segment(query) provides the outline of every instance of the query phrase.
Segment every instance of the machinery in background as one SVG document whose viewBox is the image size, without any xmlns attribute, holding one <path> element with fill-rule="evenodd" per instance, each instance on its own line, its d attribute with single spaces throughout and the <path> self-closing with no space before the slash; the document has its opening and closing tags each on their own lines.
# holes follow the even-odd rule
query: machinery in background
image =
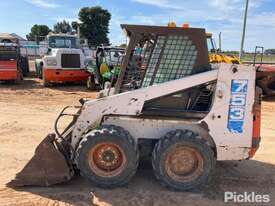
<svg viewBox="0 0 275 206">
<path fill-rule="evenodd" d="M 263 95 L 266 97 L 267 96 L 274 96 L 275 94 L 275 65 L 260 64 L 256 64 L 257 71 L 257 82 L 263 91 Z"/>
<path fill-rule="evenodd" d="M 251 66 L 232 64 L 209 64 L 205 30 L 197 28 L 187 28 L 129 25 L 121 25 L 130 40 L 121 66 L 120 74 L 110 96 L 91 100 L 80 99 L 81 106 L 67 107 L 62 110 L 55 123 L 55 134 L 48 135 L 37 148 L 34 156 L 10 184 L 14 186 L 33 185 L 40 185 L 47 186 L 67 181 L 80 171 L 80 174 L 96 186 L 108 188 L 123 186 L 129 182 L 136 172 L 140 159 L 145 156 L 152 158 L 152 167 L 157 178 L 163 185 L 176 190 L 188 190 L 207 184 L 215 169 L 215 161 L 232 160 L 246 160 L 253 157 L 259 147 L 260 141 L 261 101 L 261 91 L 256 84 L 256 68 Z M 73 116 L 72 121 L 65 130 L 61 132 L 58 127 L 59 120 L 69 115 Z M 137 50 L 141 57 L 140 64 L 131 64 Z M 68 108 L 75 108 L 77 112 L 70 112 Z"/>
<path fill-rule="evenodd" d="M 36 72 L 39 78 L 43 79 L 43 86 L 49 86 L 53 83 L 76 82 L 86 82 L 89 75 L 86 69 L 86 66 L 91 58 L 90 59 L 85 56 L 84 51 L 80 47 L 80 43 L 78 38 L 76 35 L 60 34 L 49 34 L 47 37 L 48 49 L 47 54 L 41 59 L 36 60 Z"/>
<path fill-rule="evenodd" d="M 264 52 L 264 47 L 260 46 L 256 46 L 253 60 L 253 65 L 256 66 L 258 72 L 257 73 L 257 82 L 263 91 L 263 95 L 266 96 L 274 96 L 275 94 L 275 65 L 271 65 L 263 62 Z M 257 62 L 257 55 L 260 55 L 260 62 Z"/>
<path fill-rule="evenodd" d="M 114 85 L 119 74 L 120 70 L 121 63 L 125 52 L 125 49 L 117 47 L 99 47 L 96 49 L 95 56 L 95 61 L 90 61 L 88 65 L 87 69 L 90 74 L 87 81 L 87 88 L 91 90 L 95 90 L 96 88 L 103 89 Z"/>
<path fill-rule="evenodd" d="M 21 56 L 20 51 L 19 45 L 16 43 L 8 42 L 10 43 L 0 43 L 0 81 L 10 82 L 14 82 L 19 81 L 23 79 L 23 77 L 27 75 L 29 71 L 29 67 L 28 58 L 23 56 Z"/>
<path fill-rule="evenodd" d="M 209 59 L 210 63 L 220 63 L 237 64 L 241 64 L 241 60 L 237 57 L 236 56 L 222 53 L 222 50 L 221 52 L 219 47 L 219 49 L 217 49 L 216 44 L 211 33 L 206 33 L 208 49 L 209 51 Z"/>
<path fill-rule="evenodd" d="M 248 64 L 253 64 L 253 66 L 256 66 L 257 70 L 257 82 L 258 86 L 262 89 L 264 97 L 265 96 L 274 96 L 275 94 L 275 65 L 273 65 L 263 64 L 263 62 L 264 48 L 260 46 L 256 46 L 253 61 Z M 242 64 L 241 60 L 237 57 L 236 56 L 227 54 L 221 53 L 220 49 L 216 49 L 216 45 L 211 33 L 207 33 L 207 39 L 209 52 L 209 61 L 214 64 L 219 63 L 238 64 Z M 259 53 L 260 57 L 261 55 L 260 62 L 256 62 L 256 58 Z"/>
</svg>

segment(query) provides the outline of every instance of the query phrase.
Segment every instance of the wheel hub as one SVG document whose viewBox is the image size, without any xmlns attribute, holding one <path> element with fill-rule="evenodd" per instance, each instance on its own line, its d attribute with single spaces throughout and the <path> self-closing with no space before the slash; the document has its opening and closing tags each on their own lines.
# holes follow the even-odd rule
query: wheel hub
<svg viewBox="0 0 275 206">
<path fill-rule="evenodd" d="M 109 163 L 114 161 L 117 157 L 118 156 L 111 151 L 106 151 L 103 155 L 102 159 L 104 160 L 102 161 L 108 162 L 109 162 Z"/>
<path fill-rule="evenodd" d="M 168 176 L 169 176 L 177 181 L 186 182 L 184 181 L 189 181 L 193 179 L 195 179 L 202 173 L 203 169 L 203 159 L 199 152 L 192 148 L 184 146 L 180 146 L 178 147 L 174 147 L 170 149 L 170 153 L 169 151 L 166 156 L 165 165 Z"/>
<path fill-rule="evenodd" d="M 123 151 L 118 145 L 111 143 L 101 143 L 92 148 L 89 154 L 88 159 L 89 165 L 92 170 L 99 175 L 104 176 L 112 176 L 120 172 L 121 172 L 124 167 L 125 163 L 125 156 Z"/>
<path fill-rule="evenodd" d="M 179 151 L 176 153 L 172 155 L 170 159 L 171 169 L 175 174 L 180 175 L 185 175 L 191 172 L 196 167 L 198 162 L 196 158 L 190 151 L 182 150 L 184 151 Z"/>
</svg>

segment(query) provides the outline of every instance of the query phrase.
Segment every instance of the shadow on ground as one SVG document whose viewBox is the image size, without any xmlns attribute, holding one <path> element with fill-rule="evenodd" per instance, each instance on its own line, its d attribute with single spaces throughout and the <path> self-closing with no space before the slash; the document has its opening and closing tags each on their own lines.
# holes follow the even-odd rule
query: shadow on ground
<svg viewBox="0 0 275 206">
<path fill-rule="evenodd" d="M 25 79 L 19 82 L 0 82 L 0 89 L 3 88 L 3 89 L 20 90 L 25 90 L 44 89 L 55 90 L 60 91 L 73 93 L 71 92 L 86 92 L 90 91 L 86 88 L 86 86 L 85 82 L 75 83 L 59 83 L 53 84 L 49 87 L 45 88 L 42 83 L 42 80 L 41 80 L 37 78 L 25 78 Z"/>
<path fill-rule="evenodd" d="M 43 86 L 38 83 L 40 82 L 35 79 L 25 79 L 19 82 L 0 82 L 0 88 L 6 89 L 17 90 L 28 89 L 32 89 L 43 88 L 41 87 Z"/>
<path fill-rule="evenodd" d="M 15 188 L 16 191 L 32 193 L 41 197 L 49 199 L 53 201 L 59 201 L 73 205 L 117 205 L 121 206 L 125 205 L 130 206 L 149 205 L 201 205 L 223 205 L 223 196 L 225 191 L 233 191 L 242 193 L 251 191 L 267 194 L 271 194 L 274 189 L 275 181 L 275 165 L 265 163 L 253 160 L 240 162 L 233 161 L 223 162 L 217 163 L 216 173 L 210 184 L 195 191 L 185 192 L 178 192 L 170 191 L 159 184 L 155 178 L 152 170 L 150 162 L 146 161 L 142 162 L 135 177 L 131 181 L 127 187 L 114 189 L 110 190 L 102 189 L 93 186 L 80 177 L 76 177 L 70 182 L 55 186 L 46 188 L 38 187 L 29 187 Z"/>
<path fill-rule="evenodd" d="M 262 99 L 265 101 L 270 102 L 274 102 L 275 100 L 275 96 L 274 95 L 272 96 L 267 96 Z"/>
</svg>

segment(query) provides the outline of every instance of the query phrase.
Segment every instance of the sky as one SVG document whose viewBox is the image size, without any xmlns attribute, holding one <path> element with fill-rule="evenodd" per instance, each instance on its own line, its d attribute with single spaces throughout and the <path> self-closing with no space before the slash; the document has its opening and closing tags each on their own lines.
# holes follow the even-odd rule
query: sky
<svg viewBox="0 0 275 206">
<path fill-rule="evenodd" d="M 112 15 L 109 38 L 112 44 L 117 45 L 125 42 L 125 37 L 120 27 L 121 24 L 165 25 L 170 21 L 175 21 L 179 27 L 184 23 L 189 23 L 191 27 L 197 27 L 204 28 L 209 32 L 214 33 L 214 37 L 218 42 L 218 34 L 222 31 L 222 50 L 239 50 L 240 46 L 244 12 L 245 0 L 7 0 L 1 0 L 0 9 L 0 32 L 16 33 L 24 37 L 30 32 L 32 25 L 37 24 L 45 24 L 52 28 L 55 23 L 64 19 L 68 21 L 74 21 L 78 19 L 78 13 L 80 8 L 90 6 L 99 6 L 109 10 Z M 275 0 L 250 0 L 245 47 L 245 51 L 253 51 L 256 46 L 264 46 L 266 49 L 271 48 L 275 48 Z"/>
</svg>

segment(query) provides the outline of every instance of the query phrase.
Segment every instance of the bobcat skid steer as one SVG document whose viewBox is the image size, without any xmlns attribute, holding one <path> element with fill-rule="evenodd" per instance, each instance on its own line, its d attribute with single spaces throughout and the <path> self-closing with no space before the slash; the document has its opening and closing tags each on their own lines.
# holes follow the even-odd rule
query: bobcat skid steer
<svg viewBox="0 0 275 206">
<path fill-rule="evenodd" d="M 245 160 L 252 158 L 259 146 L 260 140 L 260 100 L 261 92 L 255 84 L 256 69 L 252 66 L 221 64 L 211 66 L 208 61 L 208 52 L 204 29 L 190 28 L 177 28 L 150 26 L 122 25 L 130 40 L 123 61 L 119 78 L 115 86 L 107 92 L 108 96 L 93 100 L 81 100 L 82 105 L 74 115 L 73 120 L 64 132 L 60 132 L 56 126 L 56 134 L 49 135 L 38 147 L 33 158 L 10 184 L 15 186 L 32 185 L 49 185 L 68 181 L 77 172 L 96 186 L 111 188 L 126 185 L 136 172 L 139 162 L 139 158 L 143 156 L 151 156 L 153 168 L 156 178 L 164 185 L 175 190 L 189 190 L 207 183 L 215 168 L 215 162 L 225 160 Z M 142 64 L 138 67 L 132 67 L 131 60 L 137 48 L 141 51 Z M 56 125 L 61 117 L 68 115 L 65 108 L 58 117 Z"/>
</svg>

